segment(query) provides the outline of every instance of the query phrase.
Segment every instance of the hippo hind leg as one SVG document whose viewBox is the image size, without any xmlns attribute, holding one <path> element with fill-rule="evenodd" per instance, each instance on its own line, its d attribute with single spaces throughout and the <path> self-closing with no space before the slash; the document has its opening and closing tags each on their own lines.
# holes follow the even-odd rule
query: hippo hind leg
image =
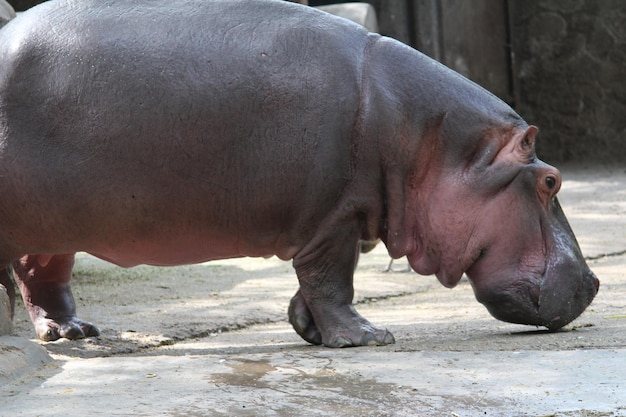
<svg viewBox="0 0 626 417">
<path fill-rule="evenodd" d="M 75 339 L 97 336 L 101 333 L 95 325 L 77 318 L 75 303 L 69 282 L 71 278 L 72 270 L 74 263 L 74 254 L 67 254 L 63 255 L 27 255 L 13 263 L 13 274 L 20 290 L 25 304 L 35 328 L 37 336 L 44 341 L 53 341 L 60 338 Z"/>
<path fill-rule="evenodd" d="M 392 334 L 385 329 L 376 327 L 356 312 L 352 305 L 353 293 L 353 276 L 358 250 L 357 241 L 349 236 L 355 236 L 355 230 L 349 230 L 343 239 L 336 238 L 313 246 L 318 249 L 307 253 L 302 253 L 294 258 L 294 265 L 300 284 L 300 289 L 292 299 L 289 308 L 289 319 L 296 332 L 304 339 L 313 344 L 323 344 L 329 347 L 341 347 L 391 344 L 395 342 Z"/>
</svg>

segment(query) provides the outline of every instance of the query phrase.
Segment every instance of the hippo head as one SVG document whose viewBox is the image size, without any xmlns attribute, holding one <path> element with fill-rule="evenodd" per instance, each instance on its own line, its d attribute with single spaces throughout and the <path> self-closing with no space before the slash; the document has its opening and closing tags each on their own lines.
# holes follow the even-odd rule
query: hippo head
<svg viewBox="0 0 626 417">
<path fill-rule="evenodd" d="M 556 198 L 561 182 L 560 171 L 535 158 L 534 139 L 537 129 L 532 127 L 515 128 L 504 134 L 498 131 L 497 138 L 489 138 L 470 154 L 463 170 L 446 168 L 451 164 L 442 163 L 437 178 L 426 182 L 428 192 L 416 192 L 413 196 L 420 207 L 426 206 L 427 210 L 416 211 L 415 244 L 407 258 L 418 273 L 435 273 L 444 286 L 453 287 L 465 272 L 471 283 L 478 301 L 482 303 L 495 318 L 514 323 L 543 326 L 555 331 L 578 317 L 591 302 L 599 289 L 599 281 L 587 266 L 575 237 Z"/>
</svg>

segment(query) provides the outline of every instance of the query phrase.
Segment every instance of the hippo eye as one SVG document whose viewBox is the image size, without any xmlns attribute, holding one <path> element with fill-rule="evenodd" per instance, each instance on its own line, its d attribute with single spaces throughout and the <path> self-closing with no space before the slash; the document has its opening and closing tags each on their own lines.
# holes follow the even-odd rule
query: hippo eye
<svg viewBox="0 0 626 417">
<path fill-rule="evenodd" d="M 549 189 L 553 189 L 556 185 L 556 179 L 552 176 L 548 176 L 545 178 L 545 182 L 547 186 Z"/>
</svg>

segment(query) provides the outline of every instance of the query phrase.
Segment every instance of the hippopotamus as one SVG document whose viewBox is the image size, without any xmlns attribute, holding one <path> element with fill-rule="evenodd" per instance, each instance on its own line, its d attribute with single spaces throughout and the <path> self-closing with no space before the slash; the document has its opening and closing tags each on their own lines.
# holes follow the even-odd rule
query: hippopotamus
<svg viewBox="0 0 626 417">
<path fill-rule="evenodd" d="M 557 199 L 562 177 L 557 169 L 537 159 L 534 145 L 537 128 L 528 124 L 505 103 L 481 87 L 401 42 L 373 33 L 349 21 L 298 4 L 268 0 L 134 0 L 52 0 L 23 13 L 0 31 L 0 204 L 0 274 L 5 285 L 14 275 L 39 337 L 44 340 L 98 335 L 97 326 L 78 319 L 70 285 L 75 252 L 85 252 L 120 266 L 189 264 L 234 257 L 270 257 L 291 260 L 300 285 L 288 308 L 288 317 L 296 332 L 309 343 L 335 347 L 394 343 L 391 332 L 364 319 L 353 307 L 353 278 L 360 242 L 382 240 L 392 258 L 407 257 L 413 270 L 422 275 L 434 274 L 445 287 L 454 287 L 466 273 L 478 301 L 498 320 L 558 329 L 579 316 L 594 298 L 600 283 L 589 269 Z"/>
</svg>

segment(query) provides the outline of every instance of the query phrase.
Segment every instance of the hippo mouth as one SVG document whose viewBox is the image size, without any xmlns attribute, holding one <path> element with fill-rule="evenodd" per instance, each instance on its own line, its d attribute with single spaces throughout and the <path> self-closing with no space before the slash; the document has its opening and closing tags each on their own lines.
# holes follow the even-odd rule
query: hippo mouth
<svg viewBox="0 0 626 417">
<path fill-rule="evenodd" d="M 552 331 L 560 329 L 578 317 L 593 300 L 599 289 L 599 279 L 588 269 L 587 272 L 569 281 L 570 285 L 563 288 L 561 281 L 544 276 L 538 281 L 524 281 L 510 287 L 492 290 L 486 294 L 474 287 L 477 300 L 483 304 L 494 318 L 507 322 L 519 324 L 541 326 L 545 327 Z"/>
</svg>

